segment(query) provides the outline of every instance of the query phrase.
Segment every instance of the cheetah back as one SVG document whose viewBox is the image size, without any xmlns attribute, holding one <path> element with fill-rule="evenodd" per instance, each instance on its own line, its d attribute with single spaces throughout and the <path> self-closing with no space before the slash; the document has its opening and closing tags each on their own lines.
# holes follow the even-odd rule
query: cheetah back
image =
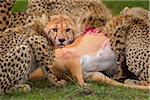
<svg viewBox="0 0 150 100">
<path fill-rule="evenodd" d="M 128 34 L 126 38 L 126 44 L 125 42 L 126 48 L 126 56 L 125 54 L 126 58 L 126 62 L 129 70 L 130 71 L 135 74 L 138 78 L 140 80 L 146 81 L 150 82 L 149 78 L 150 78 L 149 74 L 150 64 L 149 65 L 150 58 L 149 60 L 150 56 L 150 48 L 149 50 L 150 40 L 149 38 L 150 34 L 149 35 L 150 26 L 149 21 L 147 21 L 142 19 L 134 18 L 136 19 L 132 20 L 132 26 L 130 26 L 130 31 L 129 29 Z"/>
<path fill-rule="evenodd" d="M 149 37 L 149 22 L 147 19 L 143 19 L 135 16 L 129 15 L 122 15 L 114 18 L 106 25 L 105 30 L 110 38 L 110 43 L 112 48 L 116 55 L 116 57 L 118 68 L 118 72 L 117 76 L 120 76 L 125 75 L 130 77 L 128 73 L 127 72 L 128 70 L 134 74 L 139 80 L 148 81 L 149 83 L 149 72 L 148 74 L 149 66 L 149 62 L 148 64 L 149 58 L 149 51 L 148 47 L 150 42 Z"/>
</svg>

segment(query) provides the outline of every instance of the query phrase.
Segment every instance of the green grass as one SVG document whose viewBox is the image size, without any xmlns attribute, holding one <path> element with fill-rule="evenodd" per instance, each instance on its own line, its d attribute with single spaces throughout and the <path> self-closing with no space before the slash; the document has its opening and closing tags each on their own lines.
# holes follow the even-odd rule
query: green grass
<svg viewBox="0 0 150 100">
<path fill-rule="evenodd" d="M 149 1 L 147 0 L 128 0 L 130 1 L 126 0 L 104 0 L 104 2 L 107 6 L 110 10 L 111 9 L 113 14 L 115 15 L 119 14 L 121 10 L 125 7 L 130 7 L 128 8 L 135 7 L 142 7 L 148 10 L 149 8 Z"/>
<path fill-rule="evenodd" d="M 15 0 L 18 2 L 16 2 L 14 7 L 13 8 L 13 12 L 19 12 L 23 11 L 27 9 L 26 4 L 27 6 L 27 0 Z"/>
<path fill-rule="evenodd" d="M 149 100 L 149 92 L 147 91 L 142 91 L 134 89 L 130 89 L 118 87 L 109 86 L 105 84 L 98 84 L 90 82 L 89 81 L 89 86 L 92 90 L 92 93 L 88 95 L 80 88 L 76 85 L 72 83 L 70 83 L 66 86 L 62 88 L 60 87 L 49 86 L 47 81 L 46 80 L 42 80 L 40 81 L 33 82 L 31 83 L 30 81 L 31 86 L 33 87 L 31 92 L 26 94 L 21 93 L 17 93 L 17 92 L 12 94 L 1 96 L 0 95 L 0 100 Z"/>
<path fill-rule="evenodd" d="M 142 91 L 134 89 L 129 89 L 121 87 L 115 87 L 104 84 L 98 84 L 90 82 L 88 82 L 89 85 L 93 91 L 92 94 L 88 95 L 86 95 L 83 91 L 83 90 L 73 83 L 70 83 L 66 86 L 62 88 L 55 87 L 49 86 L 46 80 L 40 80 L 42 81 L 30 82 L 30 83 L 32 87 L 32 91 L 31 92 L 26 94 L 22 93 L 15 93 L 7 95 L 1 96 L 0 95 L 0 100 L 150 100 L 150 96 L 149 98 L 150 92 L 148 91 Z M 115 15 L 119 14 L 120 10 L 127 6 L 129 7 L 138 6 L 148 9 L 149 5 L 148 1 L 136 1 L 138 0 L 130 1 L 125 1 L 108 0 L 104 0 L 104 2 L 107 6 L 107 7 L 111 9 L 114 15 Z M 17 12 L 24 11 L 26 8 L 27 1 L 25 0 L 16 0 L 18 1 L 13 9 L 14 12 Z"/>
</svg>

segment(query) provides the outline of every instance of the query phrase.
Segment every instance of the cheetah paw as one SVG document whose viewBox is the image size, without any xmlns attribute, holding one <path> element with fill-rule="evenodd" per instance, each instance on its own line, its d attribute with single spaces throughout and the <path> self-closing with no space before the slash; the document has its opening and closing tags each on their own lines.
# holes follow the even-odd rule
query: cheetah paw
<svg viewBox="0 0 150 100">
<path fill-rule="evenodd" d="M 48 80 L 50 85 L 54 86 L 58 86 L 58 87 L 62 86 L 62 87 L 66 85 L 68 83 L 64 80 L 62 80 L 58 81 L 57 77 L 54 75 L 50 73 L 49 73 L 47 77 Z"/>
<path fill-rule="evenodd" d="M 27 93 L 31 91 L 31 89 L 30 85 L 26 84 L 22 84 L 24 85 L 20 85 L 18 89 L 19 91 L 20 92 Z"/>
<path fill-rule="evenodd" d="M 31 91 L 31 89 L 30 85 L 26 84 L 19 84 L 15 85 L 15 86 L 10 88 L 5 91 L 6 94 L 9 94 L 13 92 L 17 92 L 17 91 L 21 93 L 27 93 Z"/>
<path fill-rule="evenodd" d="M 63 87 L 68 83 L 64 80 L 61 80 L 57 82 L 56 86 Z"/>
</svg>

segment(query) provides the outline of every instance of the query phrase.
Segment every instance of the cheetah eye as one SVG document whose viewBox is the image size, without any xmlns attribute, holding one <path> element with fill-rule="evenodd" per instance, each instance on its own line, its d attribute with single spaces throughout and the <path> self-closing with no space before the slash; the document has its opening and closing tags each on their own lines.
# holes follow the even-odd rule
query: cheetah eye
<svg viewBox="0 0 150 100">
<path fill-rule="evenodd" d="M 82 22 L 83 23 L 85 23 L 86 19 L 84 18 Z"/>
<path fill-rule="evenodd" d="M 55 32 L 57 32 L 57 28 L 55 28 L 51 29 Z"/>
<path fill-rule="evenodd" d="M 67 32 L 71 31 L 71 29 L 69 28 L 67 28 L 66 31 Z"/>
<path fill-rule="evenodd" d="M 92 19 L 92 15 L 89 19 L 89 21 L 92 21 L 93 17 Z"/>
<path fill-rule="evenodd" d="M 104 22 L 104 20 L 100 18 L 98 19 L 100 22 Z"/>
</svg>

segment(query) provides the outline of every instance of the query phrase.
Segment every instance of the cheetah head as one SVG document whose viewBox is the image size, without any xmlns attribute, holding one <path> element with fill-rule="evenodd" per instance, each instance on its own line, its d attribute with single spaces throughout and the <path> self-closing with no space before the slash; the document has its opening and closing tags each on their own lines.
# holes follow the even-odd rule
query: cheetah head
<svg viewBox="0 0 150 100">
<path fill-rule="evenodd" d="M 47 39 L 51 39 L 51 40 L 55 46 L 55 47 L 60 48 L 61 48 L 67 45 L 72 43 L 77 36 L 77 28 L 74 20 L 72 19 L 71 18 L 71 17 L 64 15 L 53 15 L 48 23 L 44 29 L 44 31 L 46 35 L 49 38 Z"/>
<path fill-rule="evenodd" d="M 148 10 L 145 9 L 140 7 L 134 7 L 130 8 L 126 7 L 120 12 L 120 15 L 131 15 L 137 17 L 144 18 L 145 19 L 149 19 L 148 13 L 149 14 Z"/>
</svg>

